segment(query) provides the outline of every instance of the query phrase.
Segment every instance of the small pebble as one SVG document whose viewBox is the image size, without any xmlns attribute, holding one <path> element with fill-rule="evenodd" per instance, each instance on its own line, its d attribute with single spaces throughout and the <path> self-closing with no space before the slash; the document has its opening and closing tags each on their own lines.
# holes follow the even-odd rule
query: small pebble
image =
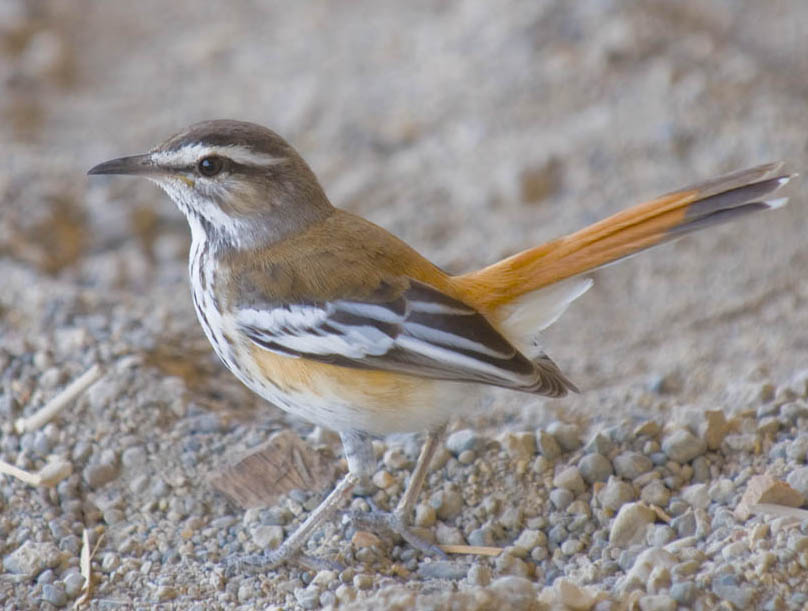
<svg viewBox="0 0 808 611">
<path fill-rule="evenodd" d="M 652 470 L 653 466 L 652 460 L 643 455 L 636 452 L 628 451 L 617 455 L 612 461 L 616 474 L 628 480 L 632 480 Z"/>
<path fill-rule="evenodd" d="M 343 583 L 335 589 L 335 594 L 337 599 L 340 603 L 345 604 L 351 602 L 355 600 L 357 595 L 355 588 L 350 586 Z"/>
<path fill-rule="evenodd" d="M 371 575 L 365 574 L 356 574 L 353 579 L 353 583 L 354 587 L 360 590 L 365 590 L 370 588 L 373 584 L 373 579 Z"/>
<path fill-rule="evenodd" d="M 553 436 L 564 451 L 571 452 L 576 450 L 581 447 L 580 432 L 579 428 L 576 424 L 564 423 L 556 420 L 547 427 L 547 431 Z"/>
<path fill-rule="evenodd" d="M 591 438 L 584 448 L 587 453 L 597 453 L 604 456 L 604 457 L 610 453 L 614 447 L 614 443 L 612 441 L 605 433 L 598 431 Z"/>
<path fill-rule="evenodd" d="M 51 542 L 39 543 L 27 540 L 13 552 L 5 557 L 2 565 L 5 571 L 30 578 L 36 577 L 39 573 L 48 568 L 53 568 L 59 564 L 61 557 L 59 549 Z"/>
<path fill-rule="evenodd" d="M 475 452 L 471 450 L 464 450 L 459 454 L 457 458 L 458 462 L 464 465 L 468 465 L 473 463 L 476 458 Z"/>
<path fill-rule="evenodd" d="M 42 600 L 57 607 L 64 607 L 67 603 L 67 596 L 64 587 L 60 584 L 45 584 L 42 589 Z"/>
<path fill-rule="evenodd" d="M 676 600 L 668 595 L 662 594 L 642 596 L 639 600 L 639 607 L 640 611 L 676 611 L 678 605 Z"/>
<path fill-rule="evenodd" d="M 587 483 L 591 484 L 595 482 L 606 482 L 613 473 L 613 468 L 611 462 L 602 454 L 594 452 L 584 455 L 578 463 L 578 468 L 582 476 Z"/>
<path fill-rule="evenodd" d="M 550 493 L 549 497 L 551 502 L 555 508 L 561 511 L 565 510 L 574 500 L 574 495 L 570 490 L 563 488 L 554 488 Z"/>
<path fill-rule="evenodd" d="M 573 466 L 570 466 L 560 471 L 553 479 L 553 485 L 562 488 L 566 489 L 577 495 L 585 491 L 586 486 L 578 468 Z"/>
<path fill-rule="evenodd" d="M 413 466 L 413 462 L 401 448 L 394 447 L 387 450 L 384 454 L 383 459 L 383 463 L 388 470 L 392 471 L 396 471 L 409 469 Z"/>
<path fill-rule="evenodd" d="M 453 487 L 437 491 L 430 499 L 430 503 L 436 511 L 437 517 L 443 520 L 450 520 L 456 517 L 460 513 L 463 508 L 463 496 Z"/>
<path fill-rule="evenodd" d="M 561 447 L 555 437 L 548 432 L 543 430 L 538 430 L 536 433 L 536 443 L 537 449 L 541 456 L 550 461 L 557 459 L 561 454 Z"/>
<path fill-rule="evenodd" d="M 640 499 L 647 504 L 663 507 L 667 506 L 671 496 L 671 494 L 667 487 L 659 480 L 655 480 L 643 487 L 640 495 Z"/>
<path fill-rule="evenodd" d="M 466 542 L 462 532 L 457 528 L 438 521 L 436 529 L 435 536 L 438 542 L 443 545 L 461 545 L 466 544 Z"/>
<path fill-rule="evenodd" d="M 454 561 L 438 561 L 421 563 L 418 568 L 418 575 L 423 578 L 428 579 L 442 579 L 457 580 L 464 579 L 468 573 L 468 568 L 465 564 Z"/>
<path fill-rule="evenodd" d="M 804 467 L 799 467 L 795 469 L 787 476 L 786 481 L 789 485 L 804 497 L 808 499 L 808 466 Z"/>
<path fill-rule="evenodd" d="M 630 484 L 615 477 L 611 477 L 603 488 L 597 494 L 598 500 L 603 507 L 610 510 L 615 511 L 619 510 L 624 504 L 634 500 L 635 496 L 634 488 Z"/>
<path fill-rule="evenodd" d="M 416 526 L 428 528 L 434 525 L 436 520 L 436 513 L 435 509 L 431 504 L 419 503 L 415 508 L 415 517 L 414 522 Z"/>
<path fill-rule="evenodd" d="M 697 437 L 685 429 L 679 429 L 668 435 L 662 440 L 662 451 L 672 460 L 681 464 L 687 463 L 706 452 L 707 446 L 706 442 L 701 438 Z"/>
<path fill-rule="evenodd" d="M 448 436 L 445 443 L 446 448 L 454 455 L 457 456 L 462 452 L 468 450 L 475 451 L 483 444 L 483 438 L 477 432 L 471 429 L 464 429 L 455 432 Z"/>
<path fill-rule="evenodd" d="M 469 567 L 466 579 L 470 585 L 479 586 L 488 586 L 491 580 L 491 571 L 489 567 L 483 564 L 478 563 L 474 563 Z"/>
<path fill-rule="evenodd" d="M 639 543 L 644 540 L 646 526 L 653 523 L 656 518 L 655 512 L 651 509 L 643 505 L 636 503 L 631 503 L 622 506 L 619 512 L 613 522 L 610 531 L 609 540 L 611 544 L 619 547 L 623 547 L 635 543 Z"/>
<path fill-rule="evenodd" d="M 709 489 L 707 484 L 693 484 L 682 489 L 680 493 L 683 500 L 695 508 L 700 509 L 706 509 L 710 503 Z"/>
<path fill-rule="evenodd" d="M 531 458 L 536 452 L 536 440 L 533 434 L 526 432 L 506 432 L 499 436 L 498 440 L 509 456 L 513 459 L 526 459 Z"/>
<path fill-rule="evenodd" d="M 76 598 L 79 594 L 84 585 L 85 579 L 79 572 L 74 572 L 69 574 L 64 578 L 65 592 L 70 599 Z"/>
</svg>

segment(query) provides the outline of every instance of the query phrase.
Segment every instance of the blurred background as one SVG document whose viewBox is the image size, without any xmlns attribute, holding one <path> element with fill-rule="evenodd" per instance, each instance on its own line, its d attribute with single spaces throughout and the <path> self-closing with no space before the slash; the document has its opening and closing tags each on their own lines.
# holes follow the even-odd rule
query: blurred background
<svg viewBox="0 0 808 611">
<path fill-rule="evenodd" d="M 264 439 L 263 432 L 209 418 L 210 411 L 235 418 L 260 404 L 217 363 L 193 315 L 187 279 L 188 228 L 168 198 L 148 183 L 125 178 L 87 180 L 86 169 L 106 159 L 145 151 L 196 120 L 232 117 L 268 125 L 289 140 L 311 164 L 334 203 L 380 223 L 449 271 L 467 271 L 575 229 L 635 203 L 727 171 L 783 158 L 804 175 L 808 163 L 808 4 L 803 0 L 544 0 L 237 2 L 0 0 L 0 340 L 0 416 L 4 457 L 23 468 L 38 468 L 43 459 L 7 423 L 34 410 L 95 362 L 118 368 L 66 414 L 55 433 L 78 469 L 112 458 L 113 473 L 120 448 L 146 448 L 117 490 L 133 508 L 141 507 L 142 473 L 167 487 L 150 489 L 156 503 L 202 502 L 215 515 L 230 516 L 235 510 L 206 487 L 190 486 L 235 445 L 250 446 Z M 546 350 L 581 388 L 583 394 L 557 402 L 502 393 L 463 423 L 487 433 L 535 426 L 556 418 L 597 424 L 673 415 L 681 408 L 743 409 L 750 385 L 786 380 L 805 367 L 808 351 L 807 214 L 804 181 L 797 181 L 789 207 L 696 235 L 597 273 L 595 286 L 545 336 Z M 311 428 L 266 408 L 258 421 L 271 430 L 291 426 L 307 435 Z M 36 505 L 36 492 L 9 486 L 5 497 Z M 176 520 L 169 511 L 161 527 L 173 534 Z M 30 536 L 22 512 L 17 536 Z M 83 472 L 92 489 L 106 483 Z"/>
</svg>

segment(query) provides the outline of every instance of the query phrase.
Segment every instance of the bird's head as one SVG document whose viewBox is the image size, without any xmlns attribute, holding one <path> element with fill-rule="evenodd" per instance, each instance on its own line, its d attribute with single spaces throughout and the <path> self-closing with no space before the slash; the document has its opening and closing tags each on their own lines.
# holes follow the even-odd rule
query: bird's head
<svg viewBox="0 0 808 611">
<path fill-rule="evenodd" d="M 275 132 L 257 124 L 228 120 L 215 120 L 195 124 L 144 154 L 113 159 L 93 167 L 88 173 L 92 175 L 105 174 L 134 175 L 146 177 L 163 188 L 188 218 L 195 239 L 207 239 L 226 247 L 245 248 L 269 243 L 295 233 L 329 215 L 333 209 L 311 169 L 295 150 Z"/>
</svg>

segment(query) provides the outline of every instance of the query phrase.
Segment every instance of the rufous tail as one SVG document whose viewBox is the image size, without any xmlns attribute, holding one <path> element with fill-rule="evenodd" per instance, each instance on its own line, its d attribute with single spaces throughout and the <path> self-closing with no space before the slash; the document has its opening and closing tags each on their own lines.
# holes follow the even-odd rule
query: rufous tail
<svg viewBox="0 0 808 611">
<path fill-rule="evenodd" d="M 780 207 L 786 203 L 787 197 L 775 197 L 777 191 L 795 175 L 785 172 L 783 162 L 776 162 L 725 175 L 660 197 L 627 209 L 576 232 L 522 252 L 480 270 L 454 278 L 455 282 L 477 307 L 485 312 L 491 312 L 521 296 L 571 277 L 586 273 L 648 248 L 662 244 L 691 232 L 739 218 L 749 213 Z"/>
</svg>

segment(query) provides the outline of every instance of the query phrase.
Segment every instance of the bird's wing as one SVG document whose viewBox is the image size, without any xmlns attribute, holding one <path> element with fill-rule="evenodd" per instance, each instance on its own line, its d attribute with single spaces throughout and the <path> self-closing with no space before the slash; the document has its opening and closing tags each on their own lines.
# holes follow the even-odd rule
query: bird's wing
<svg viewBox="0 0 808 611">
<path fill-rule="evenodd" d="M 275 353 L 348 367 L 390 371 L 428 378 L 482 383 L 551 396 L 560 396 L 575 388 L 544 353 L 534 360 L 528 359 L 494 328 L 484 316 L 471 307 L 426 284 L 410 281 L 406 289 L 391 292 L 389 284 L 382 287 L 367 300 L 336 300 L 319 303 L 250 304 L 237 310 L 236 320 L 242 332 L 257 346 Z"/>
</svg>

